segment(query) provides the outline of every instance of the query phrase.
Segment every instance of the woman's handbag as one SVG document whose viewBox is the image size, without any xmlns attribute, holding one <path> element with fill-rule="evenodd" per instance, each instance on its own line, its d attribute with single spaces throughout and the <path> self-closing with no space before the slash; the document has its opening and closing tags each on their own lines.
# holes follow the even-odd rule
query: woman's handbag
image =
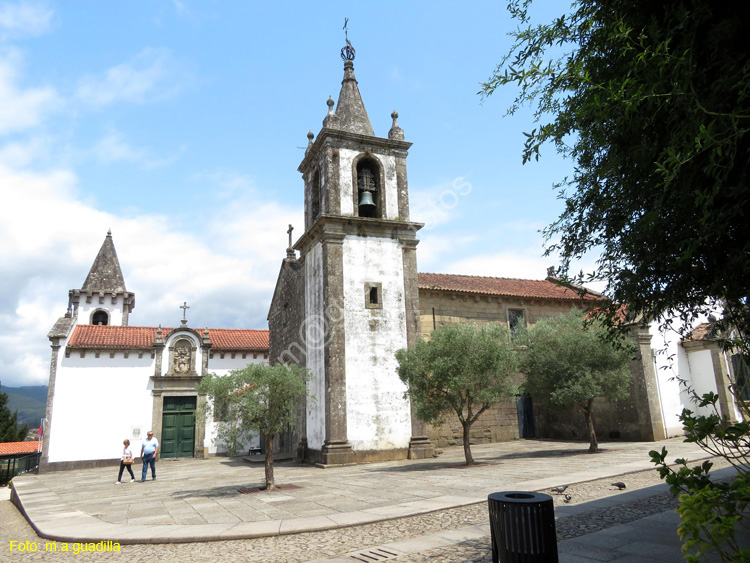
<svg viewBox="0 0 750 563">
<path fill-rule="evenodd" d="M 127 457 L 126 456 L 123 460 L 123 464 L 126 465 L 132 465 L 134 462 L 133 458 Z"/>
</svg>

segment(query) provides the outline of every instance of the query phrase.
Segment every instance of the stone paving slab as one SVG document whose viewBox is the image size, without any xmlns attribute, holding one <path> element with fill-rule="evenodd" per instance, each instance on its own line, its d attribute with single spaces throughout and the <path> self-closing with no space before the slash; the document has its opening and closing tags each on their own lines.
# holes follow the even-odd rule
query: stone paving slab
<svg viewBox="0 0 750 563">
<path fill-rule="evenodd" d="M 657 443 L 602 443 L 603 453 L 587 454 L 587 445 L 579 442 L 527 440 L 472 446 L 472 451 L 479 466 L 463 467 L 463 448 L 447 448 L 442 456 L 428 460 L 410 460 L 324 469 L 290 463 L 276 465 L 276 483 L 297 485 L 301 488 L 241 495 L 237 489 L 262 485 L 264 469 L 227 459 L 161 461 L 157 463 L 158 481 L 113 486 L 114 468 L 104 468 L 19 476 L 13 480 L 15 501 L 41 537 L 71 542 L 109 540 L 123 544 L 202 541 L 235 538 L 250 538 L 324 530 L 409 516 L 485 501 L 489 493 L 504 490 L 536 490 L 652 468 L 647 451 L 667 445 L 671 458 L 701 459 L 706 455 L 699 447 L 678 439 Z"/>
</svg>

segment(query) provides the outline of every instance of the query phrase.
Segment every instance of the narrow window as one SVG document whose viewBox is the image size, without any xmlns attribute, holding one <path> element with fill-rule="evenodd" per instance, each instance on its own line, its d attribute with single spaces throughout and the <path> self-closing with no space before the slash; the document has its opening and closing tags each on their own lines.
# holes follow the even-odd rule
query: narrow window
<svg viewBox="0 0 750 563">
<path fill-rule="evenodd" d="M 378 309 L 382 308 L 382 283 L 377 283 L 367 282 L 364 287 L 365 291 L 365 307 L 368 309 Z"/>
<path fill-rule="evenodd" d="M 321 210 L 321 206 L 320 179 L 320 174 L 319 170 L 316 170 L 313 176 L 311 194 L 311 218 L 313 222 L 317 219 L 320 214 Z"/>
</svg>

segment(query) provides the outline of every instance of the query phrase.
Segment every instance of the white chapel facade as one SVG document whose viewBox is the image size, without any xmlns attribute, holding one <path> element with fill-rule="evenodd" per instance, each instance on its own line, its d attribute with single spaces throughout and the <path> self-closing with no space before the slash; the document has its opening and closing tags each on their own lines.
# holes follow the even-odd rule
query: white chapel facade
<svg viewBox="0 0 750 563">
<path fill-rule="evenodd" d="M 148 430 L 152 430 L 161 442 L 160 457 L 205 457 L 222 451 L 214 439 L 215 423 L 211 418 L 204 422 L 200 409 L 205 400 L 195 389 L 202 376 L 209 372 L 224 374 L 252 363 L 268 363 L 268 330 L 190 328 L 185 315 L 177 328 L 131 326 L 129 322 L 136 296 L 127 290 L 111 234 L 108 233 L 82 288 L 69 291 L 68 310 L 48 334 L 52 347 L 52 355 L 41 465 L 42 470 L 65 469 L 71 467 L 105 465 L 120 457 L 123 439 L 129 439 L 134 451 L 138 452 Z"/>
</svg>

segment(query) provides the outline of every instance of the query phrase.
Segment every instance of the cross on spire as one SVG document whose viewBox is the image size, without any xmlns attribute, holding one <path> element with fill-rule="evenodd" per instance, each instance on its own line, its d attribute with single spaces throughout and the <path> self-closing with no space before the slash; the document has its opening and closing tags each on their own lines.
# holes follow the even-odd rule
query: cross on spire
<svg viewBox="0 0 750 563">
<path fill-rule="evenodd" d="M 344 61 L 353 61 L 355 57 L 355 50 L 352 45 L 348 38 L 348 18 L 345 18 L 345 23 L 343 29 L 345 32 L 345 37 L 346 45 L 341 50 L 341 56 Z"/>
<path fill-rule="evenodd" d="M 290 223 L 288 230 L 287 231 L 289 237 L 289 241 L 287 251 L 287 258 L 290 259 L 295 259 L 296 257 L 295 252 L 292 245 L 292 235 L 293 227 Z"/>
<path fill-rule="evenodd" d="M 179 307 L 182 309 L 183 309 L 183 321 L 186 321 L 186 312 L 190 307 L 191 306 L 187 306 L 186 301 L 185 301 L 182 306 Z"/>
</svg>

